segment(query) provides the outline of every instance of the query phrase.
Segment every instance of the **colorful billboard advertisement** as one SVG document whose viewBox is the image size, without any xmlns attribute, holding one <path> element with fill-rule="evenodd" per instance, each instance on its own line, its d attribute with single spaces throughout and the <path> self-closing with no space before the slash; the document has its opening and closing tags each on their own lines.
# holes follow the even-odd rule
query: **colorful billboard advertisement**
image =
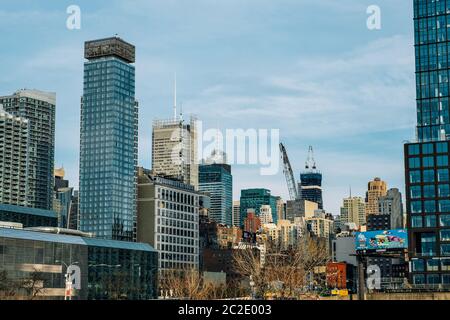
<svg viewBox="0 0 450 320">
<path fill-rule="evenodd" d="M 407 231 L 404 229 L 398 229 L 394 230 L 381 230 L 377 231 L 357 232 L 355 238 L 356 251 L 369 250 L 369 251 L 376 250 L 391 250 L 406 249 L 408 245 Z"/>
</svg>

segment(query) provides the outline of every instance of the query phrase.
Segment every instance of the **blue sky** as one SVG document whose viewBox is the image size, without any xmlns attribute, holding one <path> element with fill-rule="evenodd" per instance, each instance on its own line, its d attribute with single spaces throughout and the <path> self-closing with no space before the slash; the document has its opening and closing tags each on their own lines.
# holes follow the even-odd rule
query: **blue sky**
<svg viewBox="0 0 450 320">
<path fill-rule="evenodd" d="M 378 175 L 390 186 L 404 190 L 403 141 L 414 139 L 415 108 L 412 0 L 195 0 L 176 1 L 172 0 L 98 1 L 2 0 L 0 7 L 0 27 L 3 45 L 0 51 L 0 95 L 9 94 L 20 88 L 32 88 L 57 92 L 56 165 L 64 165 L 68 178 L 74 186 L 78 186 L 78 169 L 80 98 L 82 94 L 83 41 L 117 34 L 137 46 L 136 79 L 136 96 L 140 103 L 139 163 L 146 167 L 151 167 L 151 120 L 171 116 L 173 75 L 177 71 L 178 100 L 182 102 L 185 113 L 195 113 L 207 128 L 278 128 L 286 146 L 297 178 L 304 165 L 309 144 L 314 146 L 316 161 L 324 176 L 324 203 L 327 210 L 337 215 L 343 197 L 348 196 L 350 184 L 353 193 L 363 196 L 369 180 Z M 285 179 L 281 172 L 274 176 L 259 176 L 259 167 L 234 166 L 234 198 L 238 200 L 240 188 L 265 187 L 286 199 L 288 195 Z M 382 30 L 369 31 L 366 26 L 366 8 L 373 3 L 381 7 Z M 82 30 L 67 30 L 66 25 L 66 8 L 73 4 L 81 6 Z"/>
</svg>

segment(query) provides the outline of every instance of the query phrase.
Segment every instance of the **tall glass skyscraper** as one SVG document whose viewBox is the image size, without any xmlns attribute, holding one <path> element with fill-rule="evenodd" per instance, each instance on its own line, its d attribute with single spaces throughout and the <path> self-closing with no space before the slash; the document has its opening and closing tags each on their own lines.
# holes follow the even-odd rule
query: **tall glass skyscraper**
<svg viewBox="0 0 450 320">
<path fill-rule="evenodd" d="M 138 107 L 135 97 L 135 47 L 117 37 L 85 42 L 85 57 L 88 61 L 84 65 L 84 89 L 81 108 L 80 161 L 79 208 L 81 230 L 94 233 L 98 237 L 115 240 L 136 241 L 137 160 L 138 152 Z"/>
<path fill-rule="evenodd" d="M 407 224 L 409 240 L 410 280 L 413 284 L 433 286 L 442 285 L 450 285 L 450 205 L 449 152 L 450 128 L 449 105 L 449 74 L 450 26 L 450 1 L 440 0 L 414 0 L 415 54 L 416 60 L 417 118 L 417 142 L 405 143 L 405 171 Z"/>
<path fill-rule="evenodd" d="M 270 205 L 272 212 L 273 220 L 274 224 L 278 222 L 277 204 L 277 197 L 272 195 L 271 194 L 270 190 L 266 189 L 259 188 L 255 189 L 249 189 L 241 190 L 240 203 L 240 223 L 242 227 L 247 216 L 247 209 L 253 209 L 258 217 L 260 214 L 260 210 L 262 205 Z"/>
<path fill-rule="evenodd" d="M 232 196 L 232 183 L 231 166 L 227 164 L 215 163 L 211 164 L 205 164 L 199 165 L 199 191 L 205 192 L 209 193 L 211 201 L 210 218 L 218 223 L 225 224 L 229 226 L 233 225 L 232 216 L 233 201 Z"/>
</svg>

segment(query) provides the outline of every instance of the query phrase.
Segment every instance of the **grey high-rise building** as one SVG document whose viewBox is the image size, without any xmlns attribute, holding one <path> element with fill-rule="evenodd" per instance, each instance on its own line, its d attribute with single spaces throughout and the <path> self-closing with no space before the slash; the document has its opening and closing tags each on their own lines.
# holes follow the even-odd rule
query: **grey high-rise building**
<svg viewBox="0 0 450 320">
<path fill-rule="evenodd" d="M 56 94 L 35 90 L 22 89 L 17 91 L 13 95 L 0 97 L 0 104 L 2 104 L 5 111 L 15 116 L 27 119 L 29 123 L 28 136 L 28 158 L 27 187 L 27 206 L 48 210 L 52 209 L 53 203 L 53 180 L 54 158 L 55 136 L 55 120 Z"/>
<path fill-rule="evenodd" d="M 23 118 L 12 115 L 3 110 L 3 107 L 0 103 L 0 204 L 9 204 L 23 206 L 27 206 L 28 178 L 28 120 Z"/>
<path fill-rule="evenodd" d="M 117 37 L 103 39 L 85 42 L 84 84 L 81 111 L 79 201 L 80 230 L 94 233 L 97 237 L 116 240 L 135 241 L 136 237 L 137 164 L 138 150 L 138 105 L 135 98 L 135 47 Z"/>
</svg>

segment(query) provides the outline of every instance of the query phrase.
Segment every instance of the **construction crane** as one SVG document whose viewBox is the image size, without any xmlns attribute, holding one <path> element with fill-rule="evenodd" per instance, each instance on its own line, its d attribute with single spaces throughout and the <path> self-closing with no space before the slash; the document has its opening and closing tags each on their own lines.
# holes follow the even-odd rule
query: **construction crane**
<svg viewBox="0 0 450 320">
<path fill-rule="evenodd" d="M 281 158 L 283 162 L 283 172 L 285 176 L 287 182 L 290 198 L 292 200 L 297 200 L 299 197 L 293 171 L 288 157 L 286 149 L 282 143 L 279 144 L 281 154 Z"/>
</svg>

